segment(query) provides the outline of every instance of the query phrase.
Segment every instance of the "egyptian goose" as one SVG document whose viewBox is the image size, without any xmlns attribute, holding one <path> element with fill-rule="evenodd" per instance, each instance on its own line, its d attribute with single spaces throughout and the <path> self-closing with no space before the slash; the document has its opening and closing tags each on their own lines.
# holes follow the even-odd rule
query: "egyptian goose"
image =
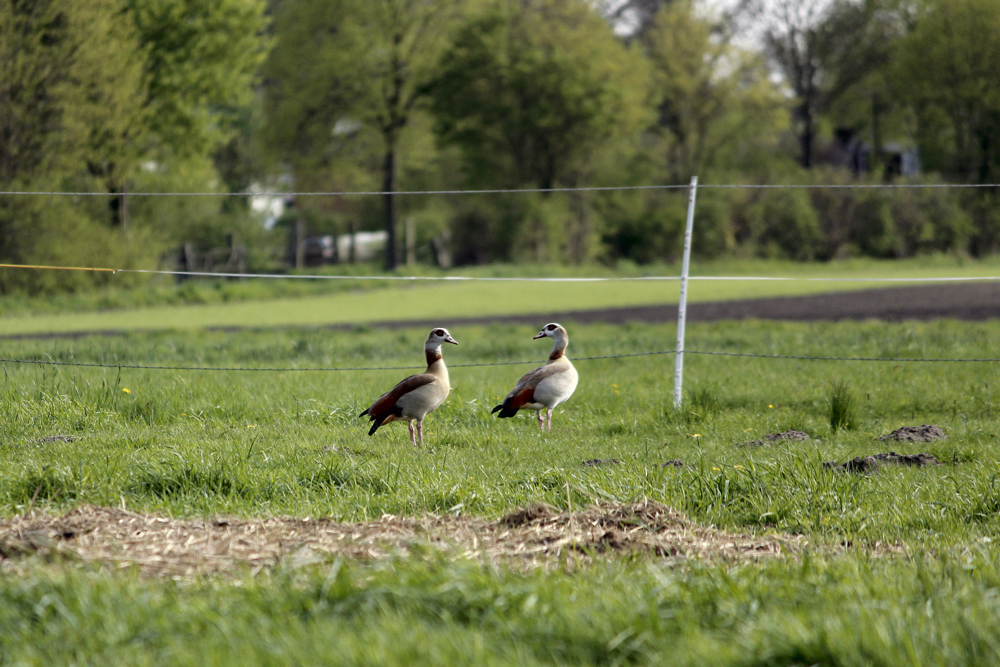
<svg viewBox="0 0 1000 667">
<path fill-rule="evenodd" d="M 502 403 L 493 409 L 492 413 L 499 412 L 499 418 L 513 417 L 521 408 L 537 410 L 539 427 L 545 431 L 546 424 L 542 412 L 547 409 L 547 427 L 550 431 L 553 408 L 570 398 L 578 384 L 578 373 L 569 359 L 564 356 L 568 341 L 568 335 L 564 327 L 556 323 L 549 323 L 532 339 L 549 337 L 554 339 L 554 346 L 546 364 L 524 375 Z"/>
<path fill-rule="evenodd" d="M 372 425 L 369 432 L 371 437 L 381 425 L 402 419 L 407 419 L 411 442 L 415 445 L 423 442 L 422 433 L 422 423 L 425 416 L 440 406 L 446 399 L 450 391 L 448 370 L 445 365 L 441 349 L 442 343 L 458 344 L 445 328 L 436 328 L 431 331 L 424 346 L 424 350 L 428 366 L 424 373 L 410 376 L 401 381 L 392 389 L 381 396 L 359 416 L 369 415 Z M 416 438 L 414 432 L 413 420 L 416 420 Z"/>
</svg>

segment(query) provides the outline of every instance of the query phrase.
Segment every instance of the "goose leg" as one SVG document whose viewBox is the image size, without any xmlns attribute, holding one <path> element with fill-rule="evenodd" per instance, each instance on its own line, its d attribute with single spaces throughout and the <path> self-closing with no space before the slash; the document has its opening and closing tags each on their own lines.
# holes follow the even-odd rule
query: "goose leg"
<svg viewBox="0 0 1000 667">
<path fill-rule="evenodd" d="M 547 430 L 551 432 L 551 421 L 553 412 L 553 408 L 549 408 L 547 412 Z"/>
<path fill-rule="evenodd" d="M 540 409 L 537 413 L 538 418 L 538 422 L 540 430 L 544 431 L 544 411 Z"/>
<path fill-rule="evenodd" d="M 418 420 L 417 423 L 417 430 L 418 440 L 421 445 L 423 443 L 422 426 L 422 420 Z"/>
<path fill-rule="evenodd" d="M 410 438 L 412 444 L 416 445 L 416 443 L 414 431 L 413 421 L 408 421 L 408 425 Z"/>
</svg>

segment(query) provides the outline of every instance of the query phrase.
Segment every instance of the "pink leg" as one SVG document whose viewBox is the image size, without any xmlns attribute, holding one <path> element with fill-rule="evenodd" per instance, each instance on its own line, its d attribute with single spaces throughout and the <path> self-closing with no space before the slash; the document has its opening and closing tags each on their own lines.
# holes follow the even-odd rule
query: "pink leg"
<svg viewBox="0 0 1000 667">
<path fill-rule="evenodd" d="M 421 445 L 423 443 L 422 426 L 422 420 L 418 420 L 417 423 L 417 430 L 418 440 Z"/>
<path fill-rule="evenodd" d="M 553 411 L 551 407 L 547 412 L 547 430 L 551 432 L 551 422 Z"/>
<path fill-rule="evenodd" d="M 544 411 L 540 409 L 537 413 L 538 418 L 538 422 L 540 430 L 544 430 Z"/>
<path fill-rule="evenodd" d="M 415 439 L 413 421 L 408 421 L 408 425 L 410 438 L 412 444 L 416 444 L 416 440 Z"/>
</svg>

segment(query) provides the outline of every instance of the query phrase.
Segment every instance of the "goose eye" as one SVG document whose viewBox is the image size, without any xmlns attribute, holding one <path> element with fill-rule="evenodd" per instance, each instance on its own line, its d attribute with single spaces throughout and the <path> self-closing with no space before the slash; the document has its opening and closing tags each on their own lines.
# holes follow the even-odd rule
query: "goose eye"
<svg viewBox="0 0 1000 667">
<path fill-rule="evenodd" d="M 437 336 L 444 336 L 445 334 L 444 330 L 440 329 L 438 329 L 433 333 Z"/>
<path fill-rule="evenodd" d="M 556 328 L 556 326 L 552 324 L 551 324 L 546 327 L 548 331 L 554 331 Z"/>
</svg>

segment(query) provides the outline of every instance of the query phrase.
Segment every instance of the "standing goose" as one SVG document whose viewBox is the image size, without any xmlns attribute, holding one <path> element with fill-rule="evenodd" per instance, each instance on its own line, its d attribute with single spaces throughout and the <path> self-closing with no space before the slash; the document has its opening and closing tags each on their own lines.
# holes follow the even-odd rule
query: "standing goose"
<svg viewBox="0 0 1000 667">
<path fill-rule="evenodd" d="M 411 442 L 415 445 L 423 442 L 422 433 L 422 423 L 425 416 L 440 406 L 448 396 L 450 390 L 448 373 L 441 350 L 442 343 L 458 344 L 445 328 L 436 328 L 431 331 L 424 346 L 424 350 L 428 366 L 424 373 L 410 376 L 401 381 L 392 389 L 381 396 L 359 416 L 369 415 L 372 423 L 369 435 L 373 435 L 381 425 L 402 419 L 407 419 Z M 416 420 L 416 438 L 413 424 Z"/>
<path fill-rule="evenodd" d="M 499 412 L 499 418 L 513 417 L 521 408 L 537 410 L 540 429 L 545 430 L 546 424 L 542 412 L 547 409 L 547 427 L 550 431 L 553 408 L 570 398 L 578 384 L 578 373 L 569 359 L 564 356 L 568 341 L 568 335 L 564 327 L 556 323 L 549 323 L 533 339 L 549 337 L 554 339 L 553 349 L 546 364 L 524 375 L 502 403 L 493 409 L 492 413 Z"/>
</svg>

